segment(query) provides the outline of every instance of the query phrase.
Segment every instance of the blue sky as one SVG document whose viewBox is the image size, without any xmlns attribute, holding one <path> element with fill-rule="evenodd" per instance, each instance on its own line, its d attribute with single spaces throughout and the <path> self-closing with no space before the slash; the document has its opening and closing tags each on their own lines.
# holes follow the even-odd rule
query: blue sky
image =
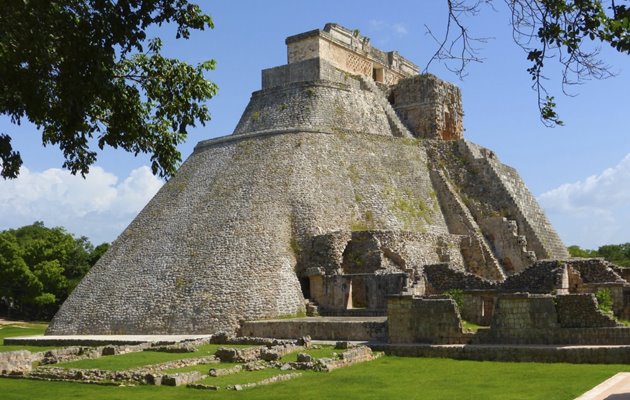
<svg viewBox="0 0 630 400">
<path fill-rule="evenodd" d="M 566 126 L 552 129 L 545 128 L 538 119 L 535 93 L 531 90 L 525 55 L 512 41 L 508 15 L 502 2 L 496 2 L 496 11 L 488 8 L 468 22 L 474 37 L 494 37 L 479 50 L 485 62 L 471 65 L 463 82 L 439 64 L 433 64 L 429 71 L 460 86 L 463 94 L 465 138 L 493 150 L 503 162 L 516 168 L 543 206 L 565 243 L 591 248 L 604 244 L 630 242 L 630 134 L 627 124 L 630 81 L 630 58 L 603 48 L 603 57 L 619 76 L 603 81 L 592 81 L 575 89 L 576 97 L 563 97 L 558 79 L 551 79 L 547 85 L 557 96 L 558 110 Z M 381 1 L 279 1 L 261 2 L 253 1 L 202 2 L 203 9 L 215 19 L 215 29 L 194 33 L 189 41 L 174 40 L 172 26 L 151 32 L 163 38 L 167 54 L 194 63 L 216 58 L 218 68 L 207 76 L 219 85 L 219 94 L 208 103 L 213 119 L 207 125 L 190 132 L 188 141 L 179 147 L 185 159 L 198 141 L 231 133 L 253 92 L 260 89 L 260 70 L 287 63 L 284 39 L 288 36 L 324 26 L 325 22 L 336 22 L 370 37 L 374 46 L 384 50 L 396 50 L 423 68 L 437 46 L 426 33 L 426 24 L 438 33 L 444 30 L 446 18 L 445 0 L 421 1 L 398 1 L 395 6 Z M 137 157 L 118 151 L 103 151 L 91 174 L 84 180 L 59 169 L 63 161 L 58 149 L 41 147 L 41 134 L 27 124 L 17 127 L 0 117 L 0 132 L 10 133 L 25 162 L 21 177 L 14 181 L 0 181 L 0 230 L 42 220 L 48 225 L 60 225 L 79 235 L 86 235 L 96 243 L 113 240 L 160 187 L 161 182 L 148 173 L 148 157 Z M 557 78 L 558 66 L 548 63 L 548 76 Z"/>
</svg>

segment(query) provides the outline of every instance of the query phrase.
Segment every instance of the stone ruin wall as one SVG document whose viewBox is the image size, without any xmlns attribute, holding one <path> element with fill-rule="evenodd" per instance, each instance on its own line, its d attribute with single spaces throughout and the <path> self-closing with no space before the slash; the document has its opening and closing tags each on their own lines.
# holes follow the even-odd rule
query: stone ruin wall
<svg viewBox="0 0 630 400">
<path fill-rule="evenodd" d="M 630 339 L 630 328 L 621 326 L 612 318 L 602 313 L 596 306 L 596 300 L 592 294 L 573 294 L 557 296 L 525 293 L 499 296 L 490 329 L 482 331 L 474 341 L 479 343 L 516 344 L 614 345 L 627 344 Z"/>
<path fill-rule="evenodd" d="M 423 74 L 399 81 L 389 92 L 389 100 L 403 122 L 416 137 L 428 139 L 453 140 L 459 140 L 463 138 L 463 110 L 460 90 L 457 86 L 441 80 L 431 74 Z"/>
<path fill-rule="evenodd" d="M 390 343 L 416 343 L 439 344 L 455 343 L 490 344 L 518 344 L 593 345 L 625 345 L 630 338 L 630 329 L 619 324 L 612 318 L 598 310 L 596 300 L 592 294 L 574 294 L 554 296 L 538 294 L 519 293 L 500 295 L 496 303 L 495 311 L 489 328 L 481 328 L 475 334 L 463 332 L 459 310 L 453 299 L 436 296 L 417 297 L 413 296 L 389 296 L 388 301 L 388 339 Z"/>
<path fill-rule="evenodd" d="M 428 233 L 381 231 L 342 231 L 313 237 L 311 247 L 305 246 L 301 259 L 297 266 L 297 274 L 309 282 L 310 299 L 318 304 L 320 313 L 341 312 L 358 307 L 373 310 L 386 310 L 386 296 L 412 290 L 424 294 L 423 282 L 420 275 L 423 264 L 439 262 L 450 262 L 453 268 L 465 269 L 460 251 L 462 236 Z"/>
<path fill-rule="evenodd" d="M 463 271 L 464 265 L 459 249 L 461 245 L 462 236 L 443 234 L 430 233 L 379 231 L 342 231 L 316 236 L 312 239 L 312 244 L 311 248 L 305 247 L 304 268 L 301 272 L 307 275 L 318 274 L 362 273 L 387 272 L 401 272 L 428 264 L 443 262 L 449 262 L 452 268 Z"/>
<path fill-rule="evenodd" d="M 388 343 L 420 343 L 443 344 L 455 344 L 466 343 L 467 338 L 463 333 L 461 318 L 457 306 L 453 300 L 447 297 L 425 297 L 421 298 L 410 296 L 389 296 L 388 301 Z"/>
</svg>

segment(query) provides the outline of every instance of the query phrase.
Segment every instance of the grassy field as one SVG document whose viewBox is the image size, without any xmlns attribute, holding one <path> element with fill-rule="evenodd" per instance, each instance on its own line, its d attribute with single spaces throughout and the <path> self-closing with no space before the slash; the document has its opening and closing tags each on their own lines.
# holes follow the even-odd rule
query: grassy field
<svg viewBox="0 0 630 400">
<path fill-rule="evenodd" d="M 47 325 L 44 323 L 15 323 L 17 324 L 0 325 L 0 352 L 4 352 L 18 350 L 29 350 L 34 352 L 47 350 L 55 347 L 29 346 L 7 345 L 4 344 L 4 337 L 21 336 L 40 335 L 44 333 Z"/>
<path fill-rule="evenodd" d="M 297 361 L 297 356 L 298 352 L 305 353 L 310 355 L 314 358 L 331 358 L 334 353 L 340 353 L 345 350 L 337 350 L 332 346 L 321 346 L 320 348 L 314 349 L 310 349 L 298 351 L 287 354 L 281 358 L 282 361 L 287 362 Z"/>
<path fill-rule="evenodd" d="M 208 344 L 199 347 L 197 352 L 187 353 L 171 353 L 147 351 L 137 352 L 113 356 L 106 356 L 94 359 L 87 359 L 53 365 L 56 367 L 90 369 L 117 370 L 122 370 L 140 367 L 146 365 L 157 364 L 169 361 L 213 355 L 221 347 L 225 347 L 225 345 Z M 241 345 L 231 345 L 228 347 L 252 347 Z"/>
<path fill-rule="evenodd" d="M 83 398 L 96 399 L 223 399 L 294 399 L 298 397 L 302 400 L 336 398 L 369 400 L 374 399 L 534 399 L 571 400 L 617 372 L 630 371 L 630 366 L 619 365 L 513 363 L 463 361 L 443 359 L 383 357 L 374 361 L 327 373 L 305 372 L 303 376 L 293 380 L 236 392 L 223 390 L 212 392 L 182 388 L 148 386 L 116 387 L 69 383 L 0 378 L 0 396 L 3 400 L 62 399 Z M 177 354 L 146 352 L 89 360 L 66 364 L 85 368 L 122 369 L 180 358 L 200 356 L 213 353 L 218 345 L 201 346 L 200 352 Z M 217 378 L 205 378 L 203 382 L 221 386 L 254 382 L 285 372 L 277 370 L 264 370 Z M 38 334 L 44 330 L 44 325 L 20 327 L 5 326 L 0 328 L 0 338 L 17 335 Z M 329 356 L 334 350 L 329 347 L 308 351 L 316 357 Z M 204 372 L 216 365 L 206 365 L 187 368 Z M 293 359 L 297 353 L 293 353 L 286 358 Z M 89 361 L 95 364 L 78 364 Z"/>
<path fill-rule="evenodd" d="M 617 372 L 630 370 L 626 365 L 590 365 L 480 362 L 439 359 L 383 357 L 374 361 L 327 373 L 307 373 L 302 377 L 289 381 L 239 392 L 220 391 L 216 392 L 199 391 L 182 387 L 175 388 L 147 386 L 125 387 L 110 387 L 70 383 L 46 382 L 12 379 L 0 379 L 0 392 L 5 400 L 60 399 L 82 398 L 99 399 L 209 399 L 295 399 L 298 394 L 300 399 L 317 399 L 336 398 L 355 399 L 534 399 L 570 400 Z M 246 377 L 254 373 L 245 373 L 240 377 Z M 237 383 L 247 383 L 239 378 Z"/>
</svg>

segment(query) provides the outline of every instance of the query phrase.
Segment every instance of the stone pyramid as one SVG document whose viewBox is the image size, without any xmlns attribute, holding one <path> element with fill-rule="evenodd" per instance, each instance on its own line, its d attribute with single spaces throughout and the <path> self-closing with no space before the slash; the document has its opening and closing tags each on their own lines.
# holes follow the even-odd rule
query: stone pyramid
<svg viewBox="0 0 630 400">
<path fill-rule="evenodd" d="M 423 294 L 426 290 L 424 266 L 447 263 L 450 268 L 499 282 L 529 267 L 537 259 L 568 257 L 567 250 L 515 170 L 501 163 L 493 152 L 463 139 L 461 95 L 458 88 L 431 75 L 418 73 L 418 67 L 395 52 L 383 52 L 371 46 L 369 39 L 334 23 L 323 28 L 287 38 L 288 64 L 262 71 L 262 90 L 254 93 L 233 134 L 200 142 L 193 153 L 119 237 L 62 306 L 49 327 L 48 334 L 164 334 L 205 333 L 237 329 L 240 321 L 304 314 L 307 305 L 329 315 L 376 315 L 384 313 L 386 295 L 401 293 Z"/>
</svg>

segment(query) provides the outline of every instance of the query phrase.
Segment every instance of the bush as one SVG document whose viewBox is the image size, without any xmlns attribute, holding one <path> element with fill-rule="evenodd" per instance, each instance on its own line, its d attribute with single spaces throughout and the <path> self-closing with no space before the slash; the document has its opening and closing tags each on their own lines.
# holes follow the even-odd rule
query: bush
<svg viewBox="0 0 630 400">
<path fill-rule="evenodd" d="M 595 296 L 598 303 L 598 309 L 607 314 L 612 314 L 612 308 L 613 302 L 612 295 L 610 289 L 605 288 L 601 288 L 597 290 Z"/>
</svg>

